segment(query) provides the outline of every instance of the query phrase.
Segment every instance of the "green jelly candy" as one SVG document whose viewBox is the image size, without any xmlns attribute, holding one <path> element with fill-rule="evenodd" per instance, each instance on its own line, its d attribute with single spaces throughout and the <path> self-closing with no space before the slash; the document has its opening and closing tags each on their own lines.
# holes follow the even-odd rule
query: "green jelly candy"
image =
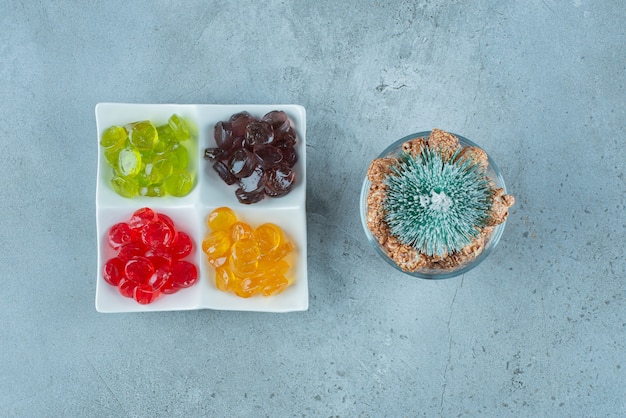
<svg viewBox="0 0 626 418">
<path fill-rule="evenodd" d="M 111 167 L 116 168 L 117 168 L 119 159 L 120 150 L 118 149 L 106 149 L 104 152 L 104 157 Z"/>
<path fill-rule="evenodd" d="M 166 194 L 163 186 L 159 184 L 153 184 L 142 187 L 139 188 L 139 194 L 143 196 L 152 197 L 162 197 Z"/>
<path fill-rule="evenodd" d="M 153 150 L 158 153 L 163 153 L 168 151 L 174 147 L 178 142 L 174 133 L 169 125 L 165 125 L 157 127 L 158 138 L 158 142 Z"/>
<path fill-rule="evenodd" d="M 180 141 L 188 140 L 190 137 L 189 129 L 184 119 L 175 114 L 174 114 L 169 118 L 168 123 L 174 133 L 175 137 Z"/>
<path fill-rule="evenodd" d="M 122 196 L 128 198 L 132 198 L 138 195 L 138 188 L 136 180 L 131 178 L 127 178 L 116 176 L 111 180 L 111 184 L 114 191 L 118 194 Z"/>
<path fill-rule="evenodd" d="M 173 164 L 168 158 L 162 157 L 158 157 L 151 163 L 145 165 L 145 171 L 146 177 L 149 183 L 160 183 L 167 177 L 172 173 Z"/>
<path fill-rule="evenodd" d="M 174 169 L 185 169 L 188 167 L 189 159 L 189 154 L 187 148 L 179 144 L 179 145 L 170 151 L 166 155 L 171 162 Z"/>
<path fill-rule="evenodd" d="M 101 138 L 100 145 L 107 150 L 112 150 L 110 151 L 119 150 L 123 147 L 125 142 L 128 135 L 127 131 L 123 127 L 115 126 L 111 126 L 104 131 Z"/>
<path fill-rule="evenodd" d="M 137 175 L 140 171 L 142 167 L 142 161 L 140 153 L 136 150 L 131 148 L 124 148 L 119 154 L 117 167 L 121 175 L 125 177 L 132 177 Z"/>
<path fill-rule="evenodd" d="M 177 197 L 181 197 L 186 195 L 190 192 L 193 185 L 193 179 L 191 175 L 186 171 L 179 169 L 175 170 L 168 176 L 163 184 L 167 193 Z"/>
<path fill-rule="evenodd" d="M 153 150 L 158 140 L 157 130 L 150 121 L 141 121 L 133 124 L 129 136 L 130 142 L 138 151 L 148 151 Z"/>
</svg>

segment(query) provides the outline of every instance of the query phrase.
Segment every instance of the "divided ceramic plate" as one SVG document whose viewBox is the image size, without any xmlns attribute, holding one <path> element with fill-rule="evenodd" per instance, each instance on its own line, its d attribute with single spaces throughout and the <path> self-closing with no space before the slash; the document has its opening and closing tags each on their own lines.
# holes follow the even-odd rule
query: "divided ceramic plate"
<svg viewBox="0 0 626 418">
<path fill-rule="evenodd" d="M 306 111 L 299 105 L 203 105 L 99 103 L 95 109 L 97 126 L 98 156 L 96 203 L 98 260 L 95 306 L 99 313 L 206 309 L 275 312 L 303 311 L 308 309 L 306 210 L 305 206 L 306 190 Z M 186 259 L 198 267 L 199 278 L 196 284 L 171 295 L 163 295 L 152 303 L 143 305 L 130 298 L 123 297 L 116 288 L 105 282 L 102 274 L 103 264 L 116 253 L 105 241 L 109 228 L 119 222 L 127 222 L 134 211 L 147 206 L 172 218 L 178 231 L 186 231 L 194 241 L 193 253 Z M 212 168 L 212 162 L 203 158 L 204 148 L 215 147 L 213 135 L 215 123 L 229 119 L 231 115 L 245 111 L 258 118 L 273 110 L 282 110 L 288 115 L 297 135 L 296 149 L 299 159 L 294 168 L 296 183 L 287 195 L 277 198 L 266 197 L 258 203 L 248 205 L 240 204 L 235 196 L 236 185 L 226 185 Z M 195 174 L 194 185 L 190 193 L 183 197 L 139 197 L 128 199 L 116 194 L 111 187 L 112 170 L 105 159 L 99 142 L 103 131 L 113 125 L 123 126 L 136 121 L 149 120 L 157 126 L 165 124 L 173 113 L 189 121 L 193 133 L 191 140 L 184 143 L 190 153 L 189 170 Z M 284 292 L 270 297 L 258 296 L 244 298 L 218 290 L 215 285 L 215 270 L 208 264 L 201 248 L 202 239 L 210 232 L 205 221 L 209 213 L 224 205 L 234 210 L 239 219 L 255 227 L 267 222 L 275 223 L 282 228 L 286 236 L 295 246 L 289 275 L 295 280 Z"/>
</svg>

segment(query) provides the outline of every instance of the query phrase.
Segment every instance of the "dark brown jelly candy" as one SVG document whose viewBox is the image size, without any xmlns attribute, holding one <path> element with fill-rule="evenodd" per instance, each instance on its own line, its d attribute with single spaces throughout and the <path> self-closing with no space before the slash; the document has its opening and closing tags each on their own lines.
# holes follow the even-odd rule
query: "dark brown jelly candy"
<svg viewBox="0 0 626 418">
<path fill-rule="evenodd" d="M 290 127 L 290 122 L 288 117 L 285 112 L 281 111 L 272 111 L 267 113 L 267 114 L 263 116 L 262 121 L 270 124 L 275 132 L 283 132 L 287 131 Z"/>
<path fill-rule="evenodd" d="M 236 196 L 239 202 L 243 204 L 251 204 L 256 203 L 263 199 L 265 195 L 264 190 L 256 192 L 248 193 L 250 192 L 245 192 L 242 188 L 238 188 L 235 193 Z"/>
<path fill-rule="evenodd" d="M 227 122 L 220 121 L 215 125 L 214 132 L 214 137 L 217 147 L 222 149 L 227 150 L 232 148 L 233 142 L 232 128 L 231 123 Z"/>
<path fill-rule="evenodd" d="M 263 169 L 267 170 L 278 165 L 283 161 L 284 155 L 281 151 L 282 150 L 275 147 L 269 146 L 265 146 L 267 147 L 255 148 L 254 155 L 258 163 Z"/>
<path fill-rule="evenodd" d="M 263 192 L 266 182 L 266 173 L 261 167 L 257 166 L 250 175 L 239 179 L 239 184 L 242 191 L 249 193 Z"/>
<path fill-rule="evenodd" d="M 292 169 L 298 160 L 295 148 L 296 140 L 296 133 L 286 113 L 282 111 L 276 110 L 266 113 L 260 121 L 246 111 L 234 114 L 226 121 L 220 121 L 215 125 L 213 133 L 216 147 L 205 149 L 204 158 L 214 161 L 213 168 L 227 185 L 238 184 L 238 188 L 235 193 L 239 201 L 246 204 L 258 202 L 266 195 L 273 197 L 283 196 L 289 192 L 295 182 L 295 175 Z"/>
<path fill-rule="evenodd" d="M 272 127 L 269 123 L 263 122 L 251 122 L 246 128 L 246 133 L 245 138 L 246 144 L 254 148 L 271 145 L 274 140 L 274 132 Z"/>
<path fill-rule="evenodd" d="M 280 149 L 282 156 L 280 163 L 280 165 L 289 168 L 293 168 L 295 164 L 298 160 L 298 156 L 293 146 Z"/>
<path fill-rule="evenodd" d="M 250 175 L 257 165 L 256 160 L 253 153 L 244 148 L 243 148 L 236 151 L 229 160 L 228 167 L 230 171 L 235 177 L 240 178 L 246 177 Z"/>
<path fill-rule="evenodd" d="M 213 166 L 214 170 L 218 173 L 219 176 L 226 184 L 231 185 L 237 183 L 237 178 L 232 174 L 227 165 L 224 161 L 216 161 Z"/>
<path fill-rule="evenodd" d="M 221 158 L 225 153 L 224 149 L 218 148 L 206 148 L 204 154 L 204 158 L 207 159 L 221 159 Z"/>
<path fill-rule="evenodd" d="M 275 138 L 274 142 L 275 146 L 280 147 L 293 147 L 296 142 L 296 135 L 294 129 L 290 127 L 285 131 L 275 132 Z"/>
<path fill-rule="evenodd" d="M 238 136 L 245 137 L 246 128 L 249 124 L 257 120 L 248 113 L 244 111 L 236 114 L 232 115 L 229 121 L 231 125 L 233 138 Z"/>
<path fill-rule="evenodd" d="M 288 193 L 292 188 L 295 182 L 295 173 L 290 168 L 280 167 L 275 169 L 270 170 L 267 176 L 265 188 L 265 192 L 268 196 L 275 197 L 279 197 Z"/>
</svg>

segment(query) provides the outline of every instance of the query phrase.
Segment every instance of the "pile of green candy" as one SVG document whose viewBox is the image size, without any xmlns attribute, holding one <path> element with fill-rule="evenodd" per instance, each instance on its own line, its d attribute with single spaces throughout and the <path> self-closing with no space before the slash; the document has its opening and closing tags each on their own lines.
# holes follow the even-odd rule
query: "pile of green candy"
<svg viewBox="0 0 626 418">
<path fill-rule="evenodd" d="M 188 149 L 180 142 L 189 140 L 191 136 L 187 122 L 177 115 L 173 114 L 166 125 L 156 127 L 153 123 L 147 120 L 130 123 L 123 127 L 117 126 L 111 126 L 102 133 L 100 144 L 104 149 L 104 157 L 113 170 L 111 185 L 114 191 L 123 197 L 130 198 L 138 196 L 160 197 L 168 195 L 179 197 L 185 196 L 191 191 L 193 184 L 193 175 L 188 171 L 189 157 Z"/>
</svg>

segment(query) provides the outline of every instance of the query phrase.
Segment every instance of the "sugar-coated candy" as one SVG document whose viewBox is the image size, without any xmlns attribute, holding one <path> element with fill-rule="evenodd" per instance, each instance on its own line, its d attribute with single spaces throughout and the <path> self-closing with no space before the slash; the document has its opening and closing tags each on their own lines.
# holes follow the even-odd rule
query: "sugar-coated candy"
<svg viewBox="0 0 626 418">
<path fill-rule="evenodd" d="M 293 244 L 285 238 L 283 231 L 278 225 L 271 223 L 262 224 L 255 229 L 245 222 L 237 220 L 236 214 L 230 208 L 222 207 L 214 210 L 208 215 L 207 224 L 211 231 L 204 240 L 202 247 L 208 262 L 215 269 L 215 287 L 221 291 L 232 292 L 239 297 L 246 298 L 257 295 L 270 296 L 283 292 L 293 281 L 286 278 L 291 267 L 287 258 L 294 248 Z"/>
<path fill-rule="evenodd" d="M 247 112 L 242 112 L 232 115 L 228 121 L 220 121 L 215 125 L 213 134 L 216 147 L 206 148 L 204 154 L 205 159 L 214 161 L 213 168 L 224 182 L 229 185 L 237 184 L 235 195 L 240 203 L 251 204 L 262 200 L 265 196 L 274 197 L 284 196 L 292 189 L 296 181 L 295 174 L 292 169 L 299 159 L 295 150 L 296 134 L 286 113 L 282 111 L 271 111 L 258 120 Z"/>
<path fill-rule="evenodd" d="M 148 304 L 156 300 L 163 294 L 171 294 L 195 284 L 199 278 L 196 265 L 184 259 L 193 253 L 193 241 L 187 233 L 178 230 L 170 217 L 146 207 L 136 210 L 127 222 L 121 222 L 112 226 L 107 233 L 107 241 L 110 247 L 116 250 L 116 255 L 105 262 L 102 271 L 104 280 L 109 284 L 116 287 L 122 296 L 135 299 L 139 304 Z"/>
<path fill-rule="evenodd" d="M 175 113 L 169 119 L 167 124 L 158 126 L 147 120 L 129 123 L 123 127 L 114 125 L 104 130 L 101 136 L 100 144 L 103 148 L 104 158 L 111 167 L 113 172 L 111 187 L 119 195 L 128 198 L 133 198 L 138 196 L 157 197 L 169 195 L 179 197 L 189 194 L 193 187 L 194 175 L 189 170 L 189 153 L 183 142 L 191 139 L 191 131 L 186 121 Z"/>
</svg>

